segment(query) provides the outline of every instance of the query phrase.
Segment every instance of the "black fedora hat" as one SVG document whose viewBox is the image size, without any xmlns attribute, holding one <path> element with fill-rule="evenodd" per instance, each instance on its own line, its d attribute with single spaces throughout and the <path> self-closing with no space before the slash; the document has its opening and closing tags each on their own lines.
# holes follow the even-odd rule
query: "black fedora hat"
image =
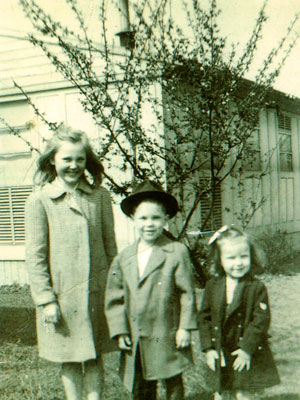
<svg viewBox="0 0 300 400">
<path fill-rule="evenodd" d="M 134 210 L 139 203 L 144 200 L 151 199 L 158 201 L 164 205 L 166 209 L 166 211 L 170 218 L 174 217 L 178 210 L 178 204 L 176 198 L 162 190 L 162 188 L 156 183 L 148 180 L 136 186 L 131 194 L 121 202 L 121 209 L 127 216 L 131 216 L 133 214 Z"/>
</svg>

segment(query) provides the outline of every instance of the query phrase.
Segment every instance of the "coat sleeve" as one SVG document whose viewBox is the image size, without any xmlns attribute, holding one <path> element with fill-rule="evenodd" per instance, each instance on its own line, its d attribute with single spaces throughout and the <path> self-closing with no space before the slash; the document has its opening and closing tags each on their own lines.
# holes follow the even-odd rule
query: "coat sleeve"
<svg viewBox="0 0 300 400">
<path fill-rule="evenodd" d="M 103 205 L 102 210 L 103 232 L 103 238 L 108 264 L 110 266 L 112 262 L 117 253 L 117 249 L 115 240 L 114 223 L 114 219 L 112 209 L 112 205 L 110 195 L 106 189 L 102 188 L 102 193 Z"/>
<path fill-rule="evenodd" d="M 254 302 L 252 312 L 252 317 L 250 322 L 245 329 L 243 336 L 239 343 L 239 347 L 248 353 L 252 355 L 257 349 L 266 339 L 271 317 L 267 291 L 265 285 L 259 281 L 254 295 Z"/>
<path fill-rule="evenodd" d="M 210 298 L 210 293 L 212 282 L 213 281 L 209 281 L 206 285 L 199 314 L 199 321 L 200 339 L 202 351 L 206 351 L 215 347 L 213 342 L 212 331 L 212 314 Z"/>
<path fill-rule="evenodd" d="M 28 199 L 26 203 L 25 214 L 26 242 L 26 265 L 29 276 L 32 296 L 34 301 L 37 306 L 46 304 L 57 300 L 52 288 L 49 267 L 49 250 L 48 221 L 45 208 L 37 194 L 33 194 Z"/>
<path fill-rule="evenodd" d="M 130 331 L 126 314 L 125 295 L 123 276 L 120 266 L 120 256 L 117 256 L 114 260 L 109 270 L 105 294 L 105 313 L 109 329 L 110 337 L 113 338 L 121 334 L 130 334 Z"/>
<path fill-rule="evenodd" d="M 195 297 L 193 275 L 191 263 L 189 254 L 187 249 L 184 245 L 180 252 L 179 263 L 175 273 L 175 282 L 176 286 L 179 290 L 180 294 L 180 308 L 179 329 L 193 330 L 198 329 Z"/>
</svg>

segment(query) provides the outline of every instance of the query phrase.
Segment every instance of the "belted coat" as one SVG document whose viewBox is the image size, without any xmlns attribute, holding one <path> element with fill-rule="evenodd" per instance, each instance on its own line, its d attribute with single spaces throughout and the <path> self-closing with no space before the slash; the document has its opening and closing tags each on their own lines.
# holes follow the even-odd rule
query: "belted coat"
<svg viewBox="0 0 300 400">
<path fill-rule="evenodd" d="M 209 372 L 209 379 L 212 383 L 213 389 L 217 391 L 236 389 L 247 390 L 255 390 L 279 384 L 279 377 L 268 342 L 268 330 L 271 318 L 267 292 L 265 285 L 260 280 L 247 276 L 240 280 L 235 290 L 234 296 L 231 304 L 226 307 L 226 277 L 212 279 L 207 283 L 199 316 L 200 339 L 203 352 L 213 348 L 219 352 L 219 358 L 216 373 Z M 248 372 L 245 368 L 242 372 L 233 371 L 232 365 L 235 358 L 231 353 L 239 348 L 251 355 L 251 367 Z M 221 369 L 221 350 L 225 355 L 226 367 Z M 223 378 L 226 373 L 226 379 Z"/>
<path fill-rule="evenodd" d="M 108 330 L 104 314 L 104 294 L 108 268 L 116 253 L 113 216 L 110 197 L 106 189 L 101 187 L 94 189 L 86 182 L 81 180 L 76 190 L 76 201 L 69 201 L 65 189 L 55 181 L 50 184 L 46 184 L 42 189 L 32 194 L 28 199 L 26 206 L 26 262 L 29 275 L 32 296 L 37 308 L 37 328 L 39 351 L 41 357 L 54 362 L 80 362 L 95 358 L 100 352 L 116 349 L 115 345 L 109 338 Z M 62 317 L 58 324 L 45 327 L 41 318 L 41 306 L 51 302 L 58 302 Z"/>
<path fill-rule="evenodd" d="M 121 376 L 125 385 L 129 391 L 133 390 L 135 370 L 135 360 L 137 352 L 137 346 L 139 345 L 144 378 L 148 380 L 153 380 L 169 378 L 180 373 L 192 363 L 191 347 L 181 350 L 176 349 L 175 338 L 176 331 L 181 328 L 188 330 L 197 329 L 197 317 L 196 313 L 192 270 L 188 250 L 183 244 L 171 240 L 162 235 L 156 242 L 154 246 L 143 275 L 139 279 L 137 257 L 138 242 L 123 250 L 115 259 L 111 266 L 108 278 L 106 292 L 106 306 L 105 310 L 111 337 L 116 337 L 121 334 L 127 334 L 131 336 L 132 344 L 132 351 L 122 352 L 121 365 Z"/>
</svg>

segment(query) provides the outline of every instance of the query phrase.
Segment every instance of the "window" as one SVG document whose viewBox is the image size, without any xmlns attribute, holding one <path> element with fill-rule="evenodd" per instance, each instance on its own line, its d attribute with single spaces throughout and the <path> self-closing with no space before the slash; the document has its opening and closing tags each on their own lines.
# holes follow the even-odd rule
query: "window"
<svg viewBox="0 0 300 400">
<path fill-rule="evenodd" d="M 23 156 L 31 156 L 31 147 L 26 143 L 27 141 L 31 142 L 30 130 L 33 125 L 33 121 L 31 121 L 32 111 L 29 104 L 25 101 L 17 101 L 13 102 L 0 103 L 1 116 L 0 121 L 0 158 L 6 159 Z M 8 126 L 12 127 L 18 134 L 17 136 L 11 133 Z"/>
<path fill-rule="evenodd" d="M 0 188 L 0 244 L 23 244 L 25 241 L 25 203 L 27 198 L 32 191 L 32 186 L 22 186 L 18 187 L 4 187 Z"/>
<path fill-rule="evenodd" d="M 209 231 L 219 229 L 222 224 L 222 207 L 221 190 L 220 185 L 217 185 L 215 189 L 215 195 L 214 204 L 210 215 L 208 218 L 211 208 L 211 204 L 212 200 L 209 194 L 208 194 L 201 200 L 200 204 L 201 222 L 201 226 L 207 220 L 203 229 L 205 231 Z M 209 180 L 206 178 L 200 178 L 200 182 L 203 187 L 207 186 L 209 184 Z"/>
<path fill-rule="evenodd" d="M 278 117 L 278 127 L 279 141 L 280 163 L 280 171 L 293 171 L 292 148 L 292 137 L 291 118 L 285 115 L 280 114 Z"/>
</svg>

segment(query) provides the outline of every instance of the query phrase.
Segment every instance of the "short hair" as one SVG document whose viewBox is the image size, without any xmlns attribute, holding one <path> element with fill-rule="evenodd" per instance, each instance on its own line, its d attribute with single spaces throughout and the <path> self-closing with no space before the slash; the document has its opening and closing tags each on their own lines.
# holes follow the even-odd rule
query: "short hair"
<svg viewBox="0 0 300 400">
<path fill-rule="evenodd" d="M 221 262 L 221 257 L 220 242 L 224 239 L 228 240 L 235 239 L 240 237 L 245 239 L 249 245 L 251 261 L 251 267 L 247 275 L 254 276 L 263 273 L 265 261 L 262 251 L 248 234 L 233 226 L 228 226 L 226 230 L 222 231 L 217 231 L 217 235 L 216 239 L 210 246 L 209 259 L 211 267 L 210 271 L 213 275 L 220 276 L 226 275 Z"/>
<path fill-rule="evenodd" d="M 51 163 L 62 142 L 78 143 L 82 143 L 83 146 L 86 153 L 86 168 L 93 180 L 92 185 L 97 188 L 101 183 L 104 170 L 103 166 L 98 157 L 92 149 L 87 136 L 83 131 L 75 129 L 65 125 L 60 125 L 54 132 L 52 136 L 48 141 L 44 152 L 40 156 L 37 161 L 37 169 L 34 176 L 34 181 L 37 185 L 42 186 L 49 182 L 52 182 L 56 177 L 56 173 L 55 166 Z"/>
</svg>

